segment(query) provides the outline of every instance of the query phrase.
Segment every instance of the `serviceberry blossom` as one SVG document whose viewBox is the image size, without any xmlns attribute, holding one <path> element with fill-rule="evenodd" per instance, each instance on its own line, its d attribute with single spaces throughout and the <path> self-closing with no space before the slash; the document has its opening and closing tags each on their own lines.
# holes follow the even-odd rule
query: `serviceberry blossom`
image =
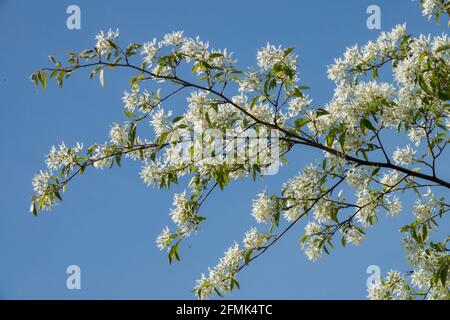
<svg viewBox="0 0 450 320">
<path fill-rule="evenodd" d="M 170 189 L 174 184 L 187 184 L 183 191 L 174 194 L 169 216 L 172 226 L 166 226 L 156 238 L 156 246 L 167 253 L 169 261 L 181 260 L 179 252 L 209 217 L 202 204 L 221 190 L 229 188 L 238 180 L 249 179 L 264 183 L 272 165 L 293 165 L 300 169 L 283 183 L 279 191 L 271 194 L 264 190 L 252 201 L 249 213 L 259 225 L 245 232 L 241 244 L 235 243 L 226 250 L 223 257 L 197 280 L 194 291 L 198 298 L 205 299 L 215 295 L 221 296 L 239 288 L 238 274 L 289 232 L 299 232 L 300 248 L 309 260 L 314 261 L 331 252 L 336 243 L 361 245 L 371 227 L 384 222 L 377 213 L 384 211 L 388 218 L 409 212 L 401 221 L 411 220 L 400 228 L 410 270 L 403 272 L 392 270 L 380 283 L 367 289 L 370 299 L 450 299 L 448 251 L 449 236 L 439 242 L 437 230 L 450 211 L 445 195 L 450 185 L 441 169 L 448 162 L 445 155 L 450 125 L 448 104 L 450 88 L 450 40 L 445 32 L 440 36 L 406 34 L 406 25 L 399 24 L 365 44 L 351 46 L 326 69 L 334 87 L 329 100 L 319 106 L 314 105 L 298 73 L 296 52 L 293 47 L 285 48 L 268 43 L 257 51 L 254 66 L 240 66 L 229 49 L 211 47 L 209 42 L 175 31 L 143 43 L 132 43 L 125 48 L 120 47 L 118 30 L 98 33 L 93 48 L 69 55 L 68 67 L 50 58 L 56 67 L 40 69 L 29 76 L 37 87 L 47 87 L 47 79 L 54 79 L 60 87 L 68 76 L 82 68 L 92 68 L 91 77 L 98 76 L 102 85 L 105 73 L 121 68 L 132 72 L 128 87 L 122 97 L 124 121 L 113 122 L 106 134 L 106 142 L 84 148 L 82 144 L 52 146 L 45 160 L 47 169 L 39 171 L 32 180 L 33 189 L 30 210 L 36 216 L 58 204 L 71 181 L 92 168 L 102 169 L 120 167 L 125 159 L 139 162 L 141 179 L 147 186 Z M 448 0 L 423 0 L 422 5 L 423 14 L 429 17 L 449 14 Z M 306 150 L 318 151 L 315 160 L 301 158 Z M 396 141 L 408 141 L 415 147 L 398 145 Z M 290 157 L 293 152 L 299 152 L 300 157 Z M 305 225 L 304 231 L 297 228 L 299 223 Z"/>
<path fill-rule="evenodd" d="M 157 246 L 161 251 L 165 249 L 169 246 L 172 239 L 172 235 L 169 228 L 166 226 L 158 237 L 157 236 L 156 242 Z"/>
<path fill-rule="evenodd" d="M 397 147 L 397 148 L 394 152 L 392 157 L 395 163 L 398 164 L 405 165 L 413 163 L 415 161 L 415 157 L 416 151 L 412 149 L 408 144 L 406 147 L 402 148 Z"/>
<path fill-rule="evenodd" d="M 272 215 L 271 200 L 267 197 L 266 196 L 266 192 L 264 191 L 258 195 L 258 198 L 253 201 L 252 211 L 252 215 L 258 224 L 259 223 L 268 223 L 271 221 Z"/>
<path fill-rule="evenodd" d="M 158 44 L 156 42 L 156 38 L 152 39 L 154 40 L 144 43 L 144 44 L 142 48 L 141 54 L 144 55 L 144 60 L 150 67 L 153 63 L 153 60 L 159 48 Z"/>
<path fill-rule="evenodd" d="M 81 152 L 84 146 L 80 143 L 78 143 L 73 147 L 66 147 L 63 141 L 58 147 L 52 146 L 49 153 L 46 158 L 46 162 L 48 169 L 53 170 L 57 170 L 64 166 L 70 166 L 75 164 L 77 159 L 77 154 Z"/>
<path fill-rule="evenodd" d="M 423 15 L 428 17 L 430 19 L 432 16 L 435 9 L 437 8 L 438 2 L 437 0 L 424 0 L 422 3 L 422 11 Z"/>
<path fill-rule="evenodd" d="M 119 37 L 119 30 L 113 31 L 110 28 L 109 30 L 105 35 L 103 31 L 102 31 L 98 34 L 97 34 L 95 38 L 97 42 L 96 43 L 96 47 L 100 55 L 107 53 L 111 48 L 111 42 L 115 42 Z"/>
<path fill-rule="evenodd" d="M 403 206 L 398 196 L 393 196 L 392 199 L 389 199 L 389 197 L 386 201 L 387 209 L 387 213 L 391 216 L 395 216 L 399 214 L 402 210 Z"/>
<path fill-rule="evenodd" d="M 126 146 L 130 143 L 128 135 L 129 135 L 129 130 L 128 125 L 120 126 L 122 125 L 117 124 L 113 124 L 110 131 L 110 137 L 111 143 L 121 146 Z"/>
<path fill-rule="evenodd" d="M 261 247 L 267 240 L 267 236 L 263 234 L 259 234 L 257 229 L 253 227 L 249 230 L 249 231 L 245 233 L 245 236 L 243 240 L 244 248 L 250 250 L 257 249 Z"/>
<path fill-rule="evenodd" d="M 266 71 L 272 68 L 275 64 L 279 63 L 283 63 L 289 67 L 293 70 L 296 70 L 296 56 L 290 55 L 292 54 L 285 55 L 284 50 L 280 47 L 282 46 L 276 47 L 267 42 L 267 45 L 257 52 L 257 61 L 259 67 Z"/>
<path fill-rule="evenodd" d="M 307 94 L 306 96 L 300 97 L 296 97 L 289 100 L 288 105 L 288 117 L 292 118 L 296 117 L 300 114 L 311 104 L 312 100 L 308 98 Z"/>
<path fill-rule="evenodd" d="M 183 31 L 174 31 L 176 32 L 169 33 L 165 35 L 164 34 L 164 39 L 161 41 L 159 46 L 174 46 L 178 47 L 179 46 L 183 43 L 185 39 L 183 35 Z"/>
<path fill-rule="evenodd" d="M 186 61 L 189 62 L 193 59 L 199 59 L 207 57 L 209 53 L 208 52 L 209 44 L 210 43 L 201 41 L 199 37 L 195 37 L 197 38 L 188 38 L 184 40 L 181 46 L 180 50 L 186 57 Z"/>
</svg>

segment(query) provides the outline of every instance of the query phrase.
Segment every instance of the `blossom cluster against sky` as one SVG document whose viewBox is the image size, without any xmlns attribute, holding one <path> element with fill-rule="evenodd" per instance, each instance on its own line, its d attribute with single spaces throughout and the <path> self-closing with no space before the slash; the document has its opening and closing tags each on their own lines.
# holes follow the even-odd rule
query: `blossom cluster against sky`
<svg viewBox="0 0 450 320">
<path fill-rule="evenodd" d="M 366 29 L 367 1 L 348 1 L 344 4 L 327 1 L 320 3 L 301 1 L 229 3 L 225 6 L 202 1 L 188 4 L 183 2 L 175 4 L 168 15 L 166 6 L 139 1 L 123 4 L 77 2 L 82 11 L 82 30 L 67 30 L 65 24 L 67 2 L 38 4 L 16 1 L 1 1 L 0 6 L 0 32 L 10 51 L 2 51 L 0 82 L 2 101 L 1 118 L 5 120 L 1 128 L 1 145 L 5 151 L 1 160 L 5 176 L 2 186 L 0 243 L 3 261 L 0 271 L 0 298 L 192 298 L 190 290 L 193 281 L 206 266 L 214 263 L 232 239 L 241 237 L 251 224 L 251 200 L 265 188 L 273 191 L 321 153 L 301 149 L 290 156 L 290 164 L 277 175 L 258 183 L 242 182 L 214 196 L 204 208 L 204 215 L 209 218 L 199 235 L 189 240 L 183 249 L 182 262 L 169 267 L 165 258 L 154 245 L 154 239 L 167 222 L 172 193 L 180 190 L 160 191 L 146 187 L 139 178 L 135 164 L 124 165 L 122 170 L 94 172 L 74 183 L 63 204 L 36 220 L 28 212 L 28 202 L 31 191 L 30 180 L 36 168 L 41 167 L 49 146 L 64 141 L 71 145 L 79 140 L 91 143 L 108 139 L 106 130 L 111 122 L 122 120 L 121 97 L 129 79 L 124 71 L 106 75 L 106 89 L 78 74 L 62 90 L 52 87 L 38 95 L 28 77 L 31 71 L 48 63 L 47 54 L 62 55 L 69 50 L 79 50 L 91 45 L 99 30 L 119 27 L 122 41 L 147 41 L 173 30 L 184 30 L 189 37 L 199 35 L 216 47 L 232 50 L 241 67 L 256 65 L 256 51 L 270 42 L 278 45 L 298 47 L 301 81 L 312 88 L 309 93 L 317 105 L 331 98 L 333 83 L 327 79 L 326 67 L 348 47 L 357 42 L 363 44 L 378 37 L 379 31 Z M 404 266 L 402 249 L 399 245 L 398 229 L 406 220 L 400 216 L 395 219 L 382 219 L 360 247 L 335 250 L 331 256 L 314 263 L 308 262 L 299 248 L 297 240 L 303 229 L 295 229 L 263 258 L 239 277 L 244 290 L 233 293 L 232 298 L 364 298 L 366 294 L 366 267 L 378 264 L 383 272 Z M 440 30 L 421 16 L 417 2 L 404 1 L 378 1 L 382 14 L 382 30 L 390 30 L 395 24 L 407 22 L 408 32 L 415 33 Z M 82 271 L 82 289 L 70 291 L 65 288 L 66 267 L 72 264 L 79 265 Z M 179 99 L 172 102 L 184 108 L 187 101 Z"/>
</svg>

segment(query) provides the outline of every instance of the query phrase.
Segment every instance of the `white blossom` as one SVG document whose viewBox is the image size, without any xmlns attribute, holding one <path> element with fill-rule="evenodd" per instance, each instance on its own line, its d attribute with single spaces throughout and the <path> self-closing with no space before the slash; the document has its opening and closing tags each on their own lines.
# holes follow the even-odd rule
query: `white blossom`
<svg viewBox="0 0 450 320">
<path fill-rule="evenodd" d="M 408 132 L 408 136 L 411 141 L 412 142 L 417 146 L 419 146 L 421 142 L 421 141 L 425 136 L 426 135 L 425 131 L 421 128 L 417 127 L 419 128 L 411 128 Z"/>
<path fill-rule="evenodd" d="M 106 53 L 111 47 L 110 41 L 114 42 L 118 39 L 119 35 L 119 31 L 118 28 L 115 32 L 110 29 L 109 30 L 106 35 L 105 35 L 103 31 L 96 35 L 96 47 L 100 55 Z"/>
<path fill-rule="evenodd" d="M 361 190 L 357 192 L 356 197 L 357 197 L 356 204 L 359 207 L 357 209 L 356 220 L 364 226 L 372 225 L 375 220 L 377 215 L 376 212 L 376 207 L 378 203 L 377 194 L 368 190 Z"/>
<path fill-rule="evenodd" d="M 168 247 L 172 239 L 172 236 L 170 231 L 168 227 L 166 226 L 156 240 L 157 247 L 161 250 L 163 250 Z"/>
<path fill-rule="evenodd" d="M 136 93 L 130 93 L 126 91 L 124 91 L 123 95 L 122 100 L 125 105 L 125 107 L 128 111 L 133 112 L 134 112 L 135 109 L 139 102 L 139 99 Z"/>
<path fill-rule="evenodd" d="M 257 62 L 259 67 L 266 71 L 272 68 L 276 63 L 282 62 L 293 70 L 296 70 L 296 57 L 290 54 L 285 56 L 284 51 L 280 45 L 278 48 L 268 42 L 267 45 L 261 49 L 257 53 Z"/>
<path fill-rule="evenodd" d="M 40 173 L 35 174 L 35 175 L 32 181 L 32 185 L 34 190 L 37 195 L 43 195 L 46 191 L 49 185 L 49 180 L 51 176 L 51 174 L 47 171 L 42 171 L 42 170 L 38 172 Z"/>
<path fill-rule="evenodd" d="M 242 92 L 251 92 L 260 89 L 261 84 L 261 80 L 259 75 L 255 72 L 250 72 L 246 74 L 246 76 L 239 81 L 239 91 Z"/>
<path fill-rule="evenodd" d="M 356 246 L 360 244 L 361 244 L 365 237 L 365 233 L 362 232 L 355 227 L 349 227 L 345 232 L 345 237 L 346 241 Z"/>
<path fill-rule="evenodd" d="M 266 192 L 264 191 L 258 195 L 258 198 L 253 201 L 252 211 L 252 215 L 258 224 L 259 223 L 270 223 L 272 216 L 273 208 L 272 210 L 271 201 L 267 196 L 266 198 Z"/>
<path fill-rule="evenodd" d="M 245 233 L 245 236 L 243 240 L 244 248 L 250 250 L 257 249 L 261 247 L 267 240 L 266 236 L 262 234 L 259 234 L 256 228 L 252 227 L 250 230 Z"/>
<path fill-rule="evenodd" d="M 401 211 L 403 207 L 403 206 L 398 196 L 393 196 L 392 199 L 389 199 L 389 197 L 386 201 L 387 209 L 387 213 L 392 216 L 394 216 L 398 215 Z"/>
<path fill-rule="evenodd" d="M 302 97 L 295 97 L 290 99 L 288 103 L 288 116 L 291 118 L 298 116 L 300 113 L 304 111 L 306 107 L 310 105 L 312 101 L 310 98 L 309 100 L 307 95 L 306 95 Z"/>
<path fill-rule="evenodd" d="M 399 172 L 394 170 L 389 170 L 391 171 L 384 172 L 382 178 L 380 179 L 380 183 L 386 186 L 390 189 L 398 185 L 402 178 L 402 176 Z"/>
<path fill-rule="evenodd" d="M 58 147 L 52 146 L 49 153 L 46 158 L 46 162 L 47 166 L 50 170 L 57 170 L 63 166 L 69 166 L 75 164 L 77 157 L 77 153 L 81 152 L 83 148 L 83 145 L 77 142 L 77 144 L 73 147 L 69 148 L 62 142 Z"/>
<path fill-rule="evenodd" d="M 114 123 L 110 131 L 110 137 L 111 143 L 121 146 L 125 146 L 129 144 L 128 131 L 128 125 L 122 126 L 121 125 Z"/>
<path fill-rule="evenodd" d="M 315 235 L 319 233 L 321 229 L 320 225 L 317 223 L 313 221 L 310 221 L 305 227 L 305 234 L 309 236 Z"/>
<path fill-rule="evenodd" d="M 318 260 L 321 256 L 321 250 L 319 246 L 319 242 L 317 241 L 307 241 L 302 247 L 303 250 L 306 256 L 309 260 L 314 261 Z"/>
<path fill-rule="evenodd" d="M 152 65 L 154 57 L 159 49 L 159 46 L 157 45 L 156 38 L 152 39 L 154 40 L 144 43 L 144 44 L 142 48 L 141 54 L 144 55 L 144 60 L 149 66 Z"/>
<path fill-rule="evenodd" d="M 169 33 L 165 35 L 164 34 L 164 39 L 161 41 L 160 46 L 180 46 L 183 42 L 184 40 L 183 31 L 174 31 L 176 32 Z"/>
<path fill-rule="evenodd" d="M 168 132 L 170 131 L 172 127 L 169 121 L 167 120 L 172 116 L 172 112 L 171 110 L 167 111 L 161 108 L 160 108 L 153 113 L 151 117 L 150 123 L 155 132 L 155 134 L 159 136 L 160 135 L 164 132 Z"/>
</svg>

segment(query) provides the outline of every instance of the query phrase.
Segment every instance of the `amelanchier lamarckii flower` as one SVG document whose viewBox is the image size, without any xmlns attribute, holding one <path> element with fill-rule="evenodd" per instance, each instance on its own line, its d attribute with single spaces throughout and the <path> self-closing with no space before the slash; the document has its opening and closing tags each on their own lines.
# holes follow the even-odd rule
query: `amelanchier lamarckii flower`
<svg viewBox="0 0 450 320">
<path fill-rule="evenodd" d="M 360 245 L 365 238 L 366 230 L 376 224 L 383 211 L 389 216 L 399 215 L 403 209 L 402 196 L 407 193 L 417 197 L 412 206 L 411 223 L 402 227 L 403 241 L 412 270 L 391 271 L 380 284 L 370 287 L 368 297 L 374 299 L 449 299 L 449 235 L 440 241 L 431 237 L 450 209 L 445 197 L 450 187 L 450 182 L 442 177 L 439 169 L 448 143 L 450 84 L 450 41 L 446 33 L 436 37 L 407 35 L 405 25 L 399 25 L 364 46 L 352 46 L 328 68 L 328 77 L 336 84 L 333 98 L 325 106 L 313 106 L 313 101 L 304 93 L 308 88 L 301 83 L 294 48 L 284 48 L 267 43 L 256 54 L 256 66 L 247 72 L 239 71 L 236 61 L 227 49 L 217 50 L 198 37 L 189 38 L 181 30 L 167 34 L 160 40 L 154 39 L 142 44 L 132 43 L 125 47 L 119 46 L 119 30 L 98 33 L 95 48 L 69 54 L 66 66 L 50 55 L 54 67 L 39 70 L 30 76 L 37 86 L 47 87 L 47 78 L 55 78 L 60 87 L 65 79 L 79 69 L 91 68 L 91 78 L 97 75 L 104 86 L 105 73 L 117 67 L 131 71 L 130 87 L 123 94 L 125 122 L 111 124 L 108 142 L 85 147 L 79 143 L 74 146 L 61 145 L 52 147 L 46 161 L 48 169 L 37 173 L 33 180 L 34 194 L 30 210 L 35 215 L 51 208 L 60 201 L 70 181 L 90 168 L 103 169 L 121 165 L 123 157 L 142 163 L 140 175 L 147 185 L 168 188 L 183 176 L 191 177 L 185 191 L 175 194 L 170 215 L 173 227 L 166 226 L 156 241 L 157 246 L 168 253 L 169 261 L 180 260 L 180 244 L 195 233 L 206 218 L 200 215 L 202 204 L 216 191 L 230 186 L 236 179 L 258 178 L 269 164 L 260 151 L 237 153 L 238 161 L 223 161 L 222 155 L 239 136 L 251 130 L 258 134 L 276 130 L 279 140 L 277 159 L 287 165 L 285 154 L 303 148 L 314 148 L 323 151 L 323 158 L 312 162 L 284 184 L 279 194 L 260 193 L 252 203 L 251 214 L 259 228 L 253 227 L 245 234 L 241 244 L 234 242 L 217 264 L 201 275 L 194 288 L 195 295 L 203 299 L 215 294 L 221 296 L 239 287 L 237 276 L 240 271 L 267 251 L 300 221 L 307 221 L 300 245 L 309 260 L 316 260 L 333 248 L 333 243 Z M 423 14 L 428 17 L 448 15 L 450 11 L 449 0 L 422 0 Z M 164 103 L 173 96 L 186 94 L 186 108 L 182 110 L 167 110 Z M 385 140 L 395 135 L 404 138 L 404 145 L 386 145 Z M 198 148 L 212 150 L 212 158 L 192 157 Z M 379 74 L 390 72 L 394 80 L 390 83 L 379 81 Z M 139 128 L 150 125 L 153 135 L 139 135 Z M 158 90 L 149 92 L 147 82 L 157 82 Z M 254 150 L 254 145 L 243 143 L 241 150 Z M 191 136 L 202 133 L 200 145 Z"/>
</svg>

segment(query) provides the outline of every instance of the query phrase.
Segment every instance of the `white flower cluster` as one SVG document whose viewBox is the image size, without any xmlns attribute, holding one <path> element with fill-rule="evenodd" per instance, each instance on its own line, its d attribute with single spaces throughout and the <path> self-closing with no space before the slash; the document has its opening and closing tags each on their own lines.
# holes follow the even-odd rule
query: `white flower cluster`
<svg viewBox="0 0 450 320">
<path fill-rule="evenodd" d="M 425 298 L 428 300 L 444 300 L 448 299 L 448 288 L 450 285 L 450 278 L 447 278 L 444 286 L 441 279 L 433 281 L 437 272 L 441 270 L 441 263 L 447 259 L 447 254 L 440 251 L 425 249 L 417 244 L 415 240 L 408 237 L 404 239 L 404 245 L 407 251 L 408 262 L 414 267 L 412 271 L 407 274 L 402 274 L 397 271 L 390 271 L 385 279 L 379 283 L 368 288 L 368 298 L 375 300 L 395 300 L 416 299 L 417 295 L 421 299 Z M 445 266 L 450 269 L 448 265 Z"/>
<path fill-rule="evenodd" d="M 441 266 L 441 262 L 446 258 L 446 252 L 438 252 L 434 250 L 424 250 L 420 247 L 416 245 L 412 239 L 405 239 L 405 247 L 408 251 L 408 260 L 414 267 L 411 277 L 411 282 L 414 287 L 420 290 L 429 291 L 426 297 L 429 300 L 441 300 L 448 299 L 448 288 L 450 285 L 450 278 L 447 278 L 445 287 L 440 280 L 432 286 L 432 279 Z"/>
<path fill-rule="evenodd" d="M 159 46 L 156 41 L 156 38 L 152 39 L 154 40 L 144 43 L 142 49 L 141 54 L 144 55 L 144 62 L 146 62 L 148 66 L 151 66 L 153 63 L 153 58 L 154 60 L 156 54 L 159 49 Z"/>
<path fill-rule="evenodd" d="M 422 11 L 423 15 L 428 17 L 428 19 L 432 19 L 431 18 L 435 12 L 435 11 L 438 7 L 440 2 L 439 0 L 423 0 L 422 5 Z"/>
<path fill-rule="evenodd" d="M 172 115 L 172 111 L 170 110 L 167 111 L 162 108 L 158 108 L 160 109 L 154 111 L 151 117 L 151 119 L 150 123 L 156 135 L 158 136 L 165 132 L 169 132 L 172 130 L 172 126 L 170 122 L 168 121 Z"/>
<path fill-rule="evenodd" d="M 417 128 L 411 128 L 408 132 L 408 136 L 412 143 L 413 142 L 417 148 L 420 144 L 422 140 L 426 135 L 426 133 L 424 129 L 420 127 L 415 127 Z"/>
<path fill-rule="evenodd" d="M 368 168 L 363 166 L 355 166 L 347 171 L 346 178 L 348 185 L 359 190 L 366 189 L 369 185 L 371 181 L 370 173 Z"/>
<path fill-rule="evenodd" d="M 35 196 L 39 203 L 41 203 L 40 208 L 49 211 L 58 199 L 60 186 L 59 180 L 52 174 L 62 168 L 67 172 L 71 170 L 74 166 L 78 165 L 79 153 L 83 150 L 83 145 L 79 143 L 72 147 L 68 147 L 62 142 L 58 147 L 52 146 L 49 153 L 46 157 L 46 163 L 48 170 L 36 173 L 32 181 L 33 190 L 35 191 Z M 34 204 L 31 205 L 30 211 L 34 212 Z"/>
<path fill-rule="evenodd" d="M 296 117 L 300 114 L 305 111 L 307 107 L 311 104 L 312 100 L 306 95 L 302 97 L 297 97 L 291 98 L 288 102 L 288 112 L 287 116 L 288 118 L 292 118 Z"/>
<path fill-rule="evenodd" d="M 114 152 L 115 147 L 106 143 L 104 143 L 104 144 L 96 146 L 92 158 L 94 160 L 93 165 L 94 168 L 99 169 L 110 168 L 113 162 L 114 161 L 110 155 Z"/>
<path fill-rule="evenodd" d="M 174 31 L 174 32 L 164 35 L 164 39 L 160 42 L 160 46 L 173 46 L 177 47 L 181 45 L 184 41 L 183 31 Z"/>
<path fill-rule="evenodd" d="M 398 185 L 402 178 L 401 174 L 397 171 L 393 170 L 389 170 L 391 171 L 384 172 L 382 178 L 380 179 L 380 183 L 384 186 L 388 188 L 392 188 Z"/>
<path fill-rule="evenodd" d="M 432 192 L 430 188 L 429 187 L 427 191 L 422 197 L 422 198 L 417 199 L 413 207 L 413 212 L 416 217 L 418 221 L 423 221 L 431 217 L 435 212 L 436 201 Z"/>
<path fill-rule="evenodd" d="M 46 194 L 48 189 L 50 185 L 51 180 L 50 182 L 51 174 L 47 171 L 42 171 L 42 170 L 38 173 L 36 173 L 32 181 L 33 190 L 34 190 L 39 199 Z M 42 209 L 45 210 L 50 210 L 53 204 L 53 197 L 44 197 L 45 201 L 42 202 Z M 30 208 L 30 212 L 34 209 Z"/>
<path fill-rule="evenodd" d="M 158 185 L 162 182 L 165 177 L 167 173 L 167 169 L 166 166 L 161 163 L 159 159 L 154 160 L 156 161 L 148 161 L 144 162 L 140 172 L 140 175 L 144 182 L 149 186 L 154 185 Z"/>
<path fill-rule="evenodd" d="M 401 201 L 398 196 L 394 196 L 391 198 L 388 197 L 385 201 L 386 201 L 387 213 L 391 216 L 395 216 L 399 214 L 402 210 L 403 206 Z"/>
<path fill-rule="evenodd" d="M 396 107 L 391 112 L 392 118 L 398 121 L 406 121 L 411 124 L 411 128 L 408 133 L 408 137 L 417 147 L 421 140 L 426 134 L 423 129 L 425 122 L 419 118 L 418 124 L 415 124 L 414 115 L 417 110 L 423 106 L 429 93 L 424 88 L 432 86 L 431 73 L 427 72 L 429 64 L 438 59 L 449 63 L 449 55 L 444 52 L 436 52 L 437 48 L 450 44 L 450 41 L 447 35 L 437 36 L 432 39 L 428 36 L 420 35 L 420 37 L 411 40 L 409 46 L 408 55 L 394 66 L 394 77 L 399 86 Z M 448 116 L 445 112 L 444 102 L 436 99 L 433 103 L 433 109 L 427 115 L 427 119 L 436 119 L 444 114 Z M 419 77 L 421 82 L 418 84 Z"/>
<path fill-rule="evenodd" d="M 129 142 L 130 142 L 129 139 L 128 135 L 129 131 L 129 126 L 128 124 L 124 125 L 120 125 L 116 123 L 114 123 L 110 130 L 110 142 L 119 146 L 128 146 Z"/>
<path fill-rule="evenodd" d="M 306 241 L 302 243 L 302 249 L 308 259 L 313 261 L 317 260 L 321 257 L 322 251 L 320 246 L 321 238 L 319 234 L 321 230 L 321 225 L 311 220 L 305 227 L 305 233 L 308 237 Z"/>
<path fill-rule="evenodd" d="M 256 91 L 261 89 L 261 79 L 260 75 L 256 72 L 248 72 L 239 82 L 239 91 L 244 93 Z"/>
<path fill-rule="evenodd" d="M 195 60 L 198 59 L 206 59 L 208 55 L 209 42 L 202 42 L 198 36 L 195 38 L 187 38 L 183 40 L 180 51 L 186 56 L 186 61 L 188 62 L 193 59 Z"/>
<path fill-rule="evenodd" d="M 365 237 L 365 233 L 361 231 L 361 228 L 358 228 L 354 226 L 349 227 L 340 229 L 342 234 L 343 232 L 346 242 L 350 243 L 356 246 L 361 244 Z"/>
<path fill-rule="evenodd" d="M 378 198 L 378 192 L 368 189 L 364 189 L 366 190 L 361 190 L 357 191 L 356 196 L 357 197 L 356 201 L 356 205 L 358 206 L 357 210 L 356 219 L 360 224 L 366 227 L 373 224 L 377 216 L 377 206 L 380 201 Z"/>
</svg>

